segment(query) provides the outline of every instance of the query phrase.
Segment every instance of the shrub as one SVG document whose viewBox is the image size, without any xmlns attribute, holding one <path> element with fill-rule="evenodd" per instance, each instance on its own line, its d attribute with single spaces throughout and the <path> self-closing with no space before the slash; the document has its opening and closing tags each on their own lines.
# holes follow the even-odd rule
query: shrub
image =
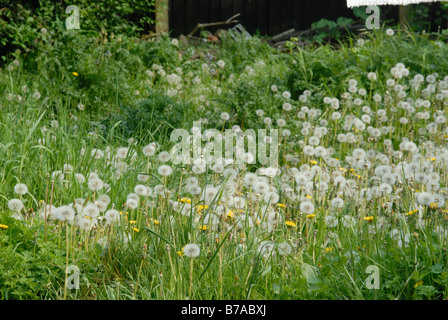
<svg viewBox="0 0 448 320">
<path fill-rule="evenodd" d="M 11 0 L 0 0 L 0 46 L 0 52 L 5 53 L 19 49 L 27 51 L 32 50 L 44 36 L 42 28 L 46 30 L 50 36 L 58 38 L 66 29 L 64 20 L 71 15 L 64 12 L 66 8 L 74 3 L 68 1 L 36 0 L 19 3 Z M 154 26 L 154 14 L 155 0 L 128 0 L 124 1 L 112 0 L 100 0 L 96 1 L 80 0 L 75 3 L 80 10 L 80 29 L 75 32 L 110 33 L 128 35 L 135 35 L 151 31 Z M 2 55 L 3 60 L 6 60 L 6 55 Z"/>
</svg>

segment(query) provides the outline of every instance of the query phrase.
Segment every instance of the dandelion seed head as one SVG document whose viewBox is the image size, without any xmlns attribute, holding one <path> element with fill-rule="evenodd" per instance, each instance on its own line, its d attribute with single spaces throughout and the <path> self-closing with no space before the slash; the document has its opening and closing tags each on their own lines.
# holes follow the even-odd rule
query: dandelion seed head
<svg viewBox="0 0 448 320">
<path fill-rule="evenodd" d="M 186 257 L 193 258 L 195 258 L 199 256 L 200 254 L 200 248 L 197 244 L 191 243 L 189 244 L 188 244 L 184 247 L 183 251 Z"/>
</svg>

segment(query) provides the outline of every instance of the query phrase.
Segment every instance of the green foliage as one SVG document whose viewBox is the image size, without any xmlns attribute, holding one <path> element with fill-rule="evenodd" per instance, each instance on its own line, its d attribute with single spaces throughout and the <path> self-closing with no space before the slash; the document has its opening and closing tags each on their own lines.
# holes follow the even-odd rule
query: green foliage
<svg viewBox="0 0 448 320">
<path fill-rule="evenodd" d="M 420 4 L 408 6 L 407 12 L 407 16 L 408 22 L 412 30 L 416 32 L 420 32 L 425 31 L 429 32 L 433 31 L 434 32 L 438 31 L 442 29 L 448 29 L 448 22 L 447 18 L 448 8 L 447 2 L 442 1 L 437 3 L 424 4 Z"/>
<path fill-rule="evenodd" d="M 153 138 L 158 138 L 158 141 L 163 137 L 169 136 L 169 134 L 173 129 L 180 128 L 182 123 L 192 114 L 191 105 L 181 101 L 177 101 L 160 91 L 150 90 L 149 97 L 137 101 L 133 104 L 120 106 L 120 112 L 111 114 L 111 119 L 103 121 L 110 127 L 116 123 L 120 122 L 118 131 L 128 138 L 138 136 L 149 136 Z"/>
<path fill-rule="evenodd" d="M 417 73 L 431 72 L 439 72 L 448 67 L 447 61 L 443 58 L 448 52 L 448 47 L 442 42 L 429 40 L 429 36 L 425 35 L 417 37 L 409 33 L 401 32 L 386 41 L 382 41 L 373 46 L 373 37 L 362 40 L 366 44 L 358 46 L 354 43 L 341 42 L 340 50 L 335 52 L 330 45 L 321 46 L 312 51 L 302 50 L 294 53 L 295 61 L 303 61 L 290 69 L 287 83 L 297 90 L 301 90 L 305 87 L 311 85 L 315 87 L 320 87 L 323 91 L 343 93 L 341 84 L 354 74 L 360 75 L 364 81 L 368 72 L 375 71 L 379 72 L 380 77 L 388 77 L 392 66 L 400 62 L 404 63 Z M 384 35 L 378 33 L 382 38 Z M 308 66 L 303 69 L 303 65 Z"/>
<path fill-rule="evenodd" d="M 0 223 L 7 224 L 9 228 L 5 230 L 0 230 L 0 299 L 4 300 L 15 299 L 25 300 L 46 299 L 51 295 L 51 292 L 57 290 L 64 281 L 65 273 L 65 248 L 59 244 L 53 228 L 49 229 L 49 241 L 45 242 L 43 238 L 43 230 L 44 226 L 40 223 L 31 227 L 22 221 L 18 221 L 4 216 L 0 216 Z M 82 267 L 85 272 L 89 272 L 95 264 L 91 259 L 82 260 L 76 264 Z M 84 253 L 80 252 L 78 258 L 87 257 Z M 90 266 L 84 262 L 85 261 L 90 261 Z"/>
<path fill-rule="evenodd" d="M 363 20 L 365 20 L 367 19 L 369 15 L 366 12 L 366 7 L 364 6 L 360 6 L 362 7 L 357 7 L 353 8 L 353 14 L 357 17 Z M 381 9 L 380 7 L 377 8 Z"/>
<path fill-rule="evenodd" d="M 17 49 L 28 52 L 34 50 L 39 42 L 46 37 L 54 39 L 60 37 L 66 30 L 65 21 L 73 13 L 65 13 L 66 8 L 74 3 L 68 1 L 36 0 L 23 3 L 9 0 L 0 0 L 0 46 L 1 57 L 5 60 L 7 52 L 12 52 Z M 101 0 L 97 1 L 81 0 L 75 4 L 80 10 L 80 30 L 70 30 L 71 32 L 97 34 L 101 33 L 120 34 L 129 36 L 148 32 L 154 28 L 154 14 L 155 0 L 128 0 L 124 1 L 114 0 Z"/>
<path fill-rule="evenodd" d="M 312 38 L 315 42 L 322 43 L 324 39 L 333 38 L 340 38 L 342 35 L 342 31 L 348 26 L 352 24 L 354 20 L 350 18 L 340 17 L 335 21 L 331 21 L 327 19 L 322 19 L 318 21 L 313 23 L 311 27 L 313 29 L 317 29 L 318 33 Z"/>
<path fill-rule="evenodd" d="M 331 29 L 331 28 L 335 28 L 339 25 L 336 22 L 328 20 L 329 19 L 322 19 L 316 22 L 312 23 L 311 28 L 314 29 L 320 29 L 327 28 L 327 27 Z"/>
</svg>

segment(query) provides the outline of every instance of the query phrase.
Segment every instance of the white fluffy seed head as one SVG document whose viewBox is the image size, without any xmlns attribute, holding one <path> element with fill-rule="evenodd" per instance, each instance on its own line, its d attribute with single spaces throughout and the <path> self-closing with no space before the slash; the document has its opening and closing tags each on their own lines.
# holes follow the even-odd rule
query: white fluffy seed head
<svg viewBox="0 0 448 320">
<path fill-rule="evenodd" d="M 8 201 L 8 208 L 12 211 L 16 212 L 20 212 L 24 207 L 24 206 L 21 200 L 19 199 L 12 199 Z"/>
<path fill-rule="evenodd" d="M 28 193 L 28 188 L 25 184 L 21 183 L 19 183 L 14 186 L 14 192 L 17 194 L 22 195 L 26 195 L 24 194 Z"/>
<path fill-rule="evenodd" d="M 99 178 L 92 178 L 94 179 L 89 179 L 88 184 L 88 188 L 92 191 L 98 191 L 102 189 L 104 185 L 103 186 L 103 181 Z"/>
<path fill-rule="evenodd" d="M 173 171 L 171 167 L 167 165 L 163 165 L 158 168 L 158 173 L 163 176 L 167 176 L 171 175 Z"/>
<path fill-rule="evenodd" d="M 200 253 L 200 249 L 198 245 L 193 243 L 189 244 L 188 244 L 184 247 L 183 252 L 184 253 L 186 257 L 193 258 L 194 258 L 198 257 Z"/>
</svg>

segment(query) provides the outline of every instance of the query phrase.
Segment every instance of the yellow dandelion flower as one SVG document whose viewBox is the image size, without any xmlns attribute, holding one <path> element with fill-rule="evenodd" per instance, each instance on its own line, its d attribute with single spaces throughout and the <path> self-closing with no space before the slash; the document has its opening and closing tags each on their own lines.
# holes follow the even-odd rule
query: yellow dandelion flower
<svg viewBox="0 0 448 320">
<path fill-rule="evenodd" d="M 416 288 L 421 285 L 423 285 L 423 281 L 420 281 L 415 284 L 415 288 Z"/>
<path fill-rule="evenodd" d="M 76 72 L 72 72 L 73 75 L 77 77 L 79 74 Z"/>
<path fill-rule="evenodd" d="M 286 221 L 285 224 L 288 226 L 292 227 L 296 227 L 296 224 L 292 221 L 288 220 L 290 221 Z"/>
<path fill-rule="evenodd" d="M 306 195 L 306 198 L 311 199 L 313 199 L 312 196 L 308 195 Z"/>
<path fill-rule="evenodd" d="M 277 203 L 278 208 L 279 207 L 283 207 L 282 208 L 286 207 L 286 205 L 279 203 Z"/>
<path fill-rule="evenodd" d="M 138 222 L 136 221 L 134 221 L 130 220 L 129 222 L 130 224 L 134 224 Z"/>
<path fill-rule="evenodd" d="M 207 228 L 207 226 L 205 225 L 202 226 L 201 227 L 200 225 L 199 230 L 204 230 L 204 232 Z"/>
<path fill-rule="evenodd" d="M 153 221 L 155 225 L 159 225 L 159 224 L 158 220 L 155 220 Z"/>
<path fill-rule="evenodd" d="M 333 247 L 327 247 L 329 248 L 325 248 L 323 252 L 326 253 L 332 252 L 333 251 Z"/>
<path fill-rule="evenodd" d="M 310 161 L 312 165 L 313 163 L 314 165 L 318 163 L 316 160 L 312 160 Z"/>
<path fill-rule="evenodd" d="M 437 209 L 438 207 L 438 203 L 431 203 L 429 207 L 431 208 L 429 209 Z"/>
<path fill-rule="evenodd" d="M 135 232 L 139 232 L 139 229 L 137 228 L 133 228 L 133 229 Z"/>
<path fill-rule="evenodd" d="M 5 229 L 10 228 L 6 225 L 0 224 L 0 229 Z"/>
<path fill-rule="evenodd" d="M 374 217 L 372 216 L 367 216 L 369 217 L 364 217 L 364 221 L 365 220 L 370 222 L 374 220 Z"/>
<path fill-rule="evenodd" d="M 179 200 L 181 202 L 191 204 L 191 199 L 187 198 L 183 198 Z"/>
<path fill-rule="evenodd" d="M 311 219 L 315 218 L 316 215 L 314 214 L 308 214 L 306 217 L 306 218 Z"/>
<path fill-rule="evenodd" d="M 227 214 L 227 217 L 232 218 L 234 217 L 234 214 L 230 209 Z"/>
<path fill-rule="evenodd" d="M 202 210 L 209 208 L 208 207 L 210 206 L 206 205 L 199 205 L 198 207 L 197 205 L 197 210 L 199 214 Z"/>
</svg>

